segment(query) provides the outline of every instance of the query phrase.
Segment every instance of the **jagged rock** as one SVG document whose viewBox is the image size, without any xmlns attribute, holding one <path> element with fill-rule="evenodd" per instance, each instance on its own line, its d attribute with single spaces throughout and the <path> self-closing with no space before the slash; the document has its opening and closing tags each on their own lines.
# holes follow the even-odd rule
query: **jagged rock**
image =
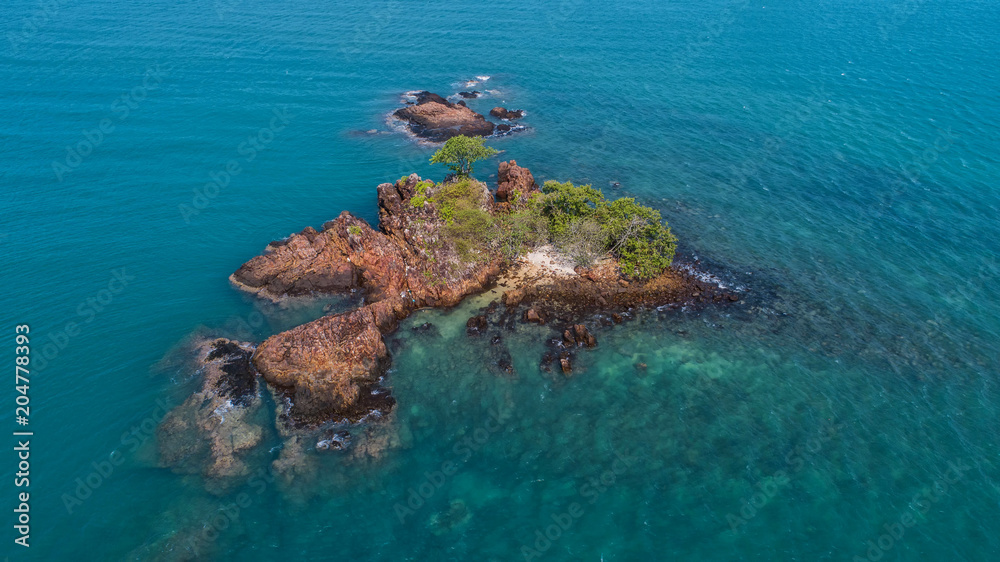
<svg viewBox="0 0 1000 562">
<path fill-rule="evenodd" d="M 443 221 L 437 219 L 435 209 L 415 208 L 410 202 L 422 183 L 426 194 L 437 188 L 414 174 L 394 184 L 383 184 L 378 187 L 381 231 L 375 231 L 365 221 L 345 212 L 336 219 L 325 224 L 319 233 L 310 227 L 282 241 L 269 244 L 265 253 L 252 259 L 239 268 L 230 278 L 237 287 L 276 300 L 282 297 L 318 293 L 335 293 L 359 288 L 371 302 L 398 298 L 390 308 L 397 319 L 405 318 L 412 309 L 423 306 L 454 306 L 465 296 L 478 291 L 499 273 L 499 259 L 486 263 L 461 263 L 453 248 L 429 243 L 440 239 Z M 484 184 L 478 184 L 484 209 L 489 209 L 492 196 Z"/>
<path fill-rule="evenodd" d="M 585 345 L 591 348 L 597 345 L 596 339 L 583 324 L 577 324 L 568 329 L 563 332 L 563 339 L 567 345 L 576 345 L 580 346 Z"/>
<path fill-rule="evenodd" d="M 431 205 L 416 208 L 410 201 L 417 195 L 430 197 L 440 188 L 414 174 L 395 183 L 378 185 L 380 232 L 373 229 L 364 221 L 345 212 L 318 231 L 310 228 L 269 246 L 266 253 L 250 260 L 230 277 L 236 286 L 276 300 L 285 295 L 362 290 L 369 304 L 353 311 L 327 316 L 272 337 L 259 346 L 253 362 L 267 381 L 285 392 L 290 399 L 289 419 L 297 423 L 311 423 L 334 419 L 358 420 L 372 412 L 391 408 L 390 397 L 371 394 L 386 365 L 388 355 L 382 336 L 396 329 L 399 321 L 421 306 L 454 306 L 469 294 L 481 292 L 500 272 L 501 257 L 486 261 L 464 262 L 452 246 L 439 243 L 444 222 Z M 485 184 L 472 183 L 483 210 L 491 210 L 493 198 Z"/>
<path fill-rule="evenodd" d="M 458 95 L 466 99 L 474 99 L 480 97 L 481 93 L 480 91 L 474 91 L 469 92 L 465 91 L 459 92 Z"/>
<path fill-rule="evenodd" d="M 568 356 L 560 357 L 560 363 L 562 371 L 568 378 L 572 373 L 572 368 L 570 360 Z"/>
<path fill-rule="evenodd" d="M 269 383 L 286 392 L 291 401 L 290 416 L 294 421 L 313 422 L 345 418 L 353 423 L 376 410 L 385 413 L 393 407 L 395 400 L 387 393 L 378 393 L 378 380 L 387 365 L 388 355 L 380 328 L 387 320 L 380 321 L 373 304 L 349 312 L 325 317 L 271 337 L 259 345 L 253 359 L 258 370 Z"/>
<path fill-rule="evenodd" d="M 416 104 L 399 109 L 394 113 L 395 117 L 408 123 L 410 130 L 419 137 L 436 142 L 443 142 L 457 135 L 474 136 L 488 136 L 494 133 L 494 124 L 488 121 L 481 115 L 465 106 L 449 102 L 439 95 L 424 91 L 416 94 Z"/>
<path fill-rule="evenodd" d="M 512 289 L 504 292 L 501 296 L 501 301 L 505 307 L 510 308 L 518 306 L 526 295 L 522 289 Z"/>
<path fill-rule="evenodd" d="M 488 328 L 488 322 L 485 315 L 470 317 L 466 325 L 468 335 L 479 335 L 485 332 Z"/>
<path fill-rule="evenodd" d="M 495 107 L 490 111 L 490 115 L 497 118 L 505 120 L 516 120 L 522 118 L 524 115 L 524 110 L 511 110 L 501 107 Z"/>
<path fill-rule="evenodd" d="M 538 187 L 532 174 L 528 169 L 518 166 L 515 160 L 507 162 L 500 162 L 498 169 L 498 180 L 497 201 L 517 203 L 518 199 L 513 201 L 515 192 L 520 195 L 519 200 L 523 200 L 529 198 L 531 194 L 538 191 Z"/>
<path fill-rule="evenodd" d="M 236 286 L 273 299 L 296 294 L 362 291 L 368 304 L 353 311 L 327 316 L 272 337 L 260 345 L 252 360 L 265 379 L 284 394 L 282 419 L 292 424 L 309 424 L 337 420 L 355 421 L 374 413 L 390 410 L 395 401 L 378 383 L 389 359 L 383 336 L 397 328 L 398 322 L 420 307 L 447 307 L 457 305 L 465 296 L 484 291 L 499 275 L 503 258 L 499 255 L 473 260 L 463 259 L 445 237 L 444 221 L 433 201 L 444 186 L 426 182 L 415 173 L 394 183 L 378 185 L 379 231 L 347 212 L 317 230 L 310 228 L 268 246 L 266 253 L 250 260 L 230 277 Z M 524 321 L 545 324 L 549 317 L 564 320 L 590 310 L 599 299 L 620 310 L 638 305 L 676 303 L 698 285 L 695 277 L 672 270 L 650 281 L 629 283 L 622 279 L 614 260 L 604 260 L 587 272 L 587 282 L 577 275 L 555 277 L 543 283 L 519 284 L 502 294 L 505 311 L 497 324 L 514 330 L 520 303 L 545 303 L 545 313 L 530 307 L 523 315 Z M 525 194 L 538 189 L 530 172 L 511 161 L 500 164 L 498 178 L 508 200 L 514 192 Z M 516 205 L 496 202 L 484 183 L 473 182 L 472 202 L 485 212 L 501 212 L 496 205 Z M 583 334 L 570 333 L 576 345 L 596 346 L 596 338 L 583 327 Z M 469 329 L 483 331 L 483 319 L 475 320 Z M 495 364 L 505 371 L 506 358 L 498 356 Z"/>
</svg>

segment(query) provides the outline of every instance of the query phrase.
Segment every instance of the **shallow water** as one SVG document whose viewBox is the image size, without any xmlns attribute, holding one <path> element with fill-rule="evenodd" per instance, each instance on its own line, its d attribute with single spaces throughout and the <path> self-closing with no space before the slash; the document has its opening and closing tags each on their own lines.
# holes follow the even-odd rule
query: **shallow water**
<svg viewBox="0 0 1000 562">
<path fill-rule="evenodd" d="M 517 560 L 850 560 L 991 560 L 998 557 L 998 335 L 998 77 L 994 68 L 1000 7 L 987 1 L 805 3 L 565 1 L 557 5 L 470 3 L 217 2 L 63 3 L 46 15 L 34 1 L 13 0 L 0 7 L 7 34 L 0 54 L 2 219 L 3 326 L 32 325 L 32 548 L 3 546 L 12 559 L 183 559 L 181 550 L 205 559 Z M 409 89 L 454 94 L 478 75 L 491 77 L 474 88 L 496 92 L 468 104 L 483 113 L 495 105 L 527 109 L 529 131 L 492 142 L 540 178 L 582 182 L 659 207 L 681 240 L 684 255 L 746 293 L 743 304 L 703 312 L 649 311 L 613 328 L 593 328 L 600 346 L 579 352 L 572 379 L 538 371 L 549 329 L 524 325 L 502 335 L 518 376 L 498 376 L 491 339 L 466 336 L 464 321 L 490 298 L 473 299 L 453 311 L 421 311 L 392 336 L 393 366 L 386 379 L 399 403 L 391 423 L 399 441 L 377 461 L 325 454 L 291 486 L 262 477 L 222 496 L 208 494 L 201 479 L 157 467 L 152 431 L 165 403 L 180 404 L 198 384 L 178 347 L 199 333 L 259 340 L 351 301 L 298 302 L 286 307 L 256 302 L 228 286 L 228 275 L 272 240 L 330 219 L 345 209 L 376 221 L 375 185 L 412 172 L 441 177 L 427 161 L 432 150 L 393 133 L 370 136 Z M 104 119 L 115 127 L 67 173 L 52 169 Z M 233 158 L 242 169 L 194 215 L 199 190 Z M 239 145 L 270 123 L 276 109 L 288 122 L 248 161 Z M 429 479 L 431 497 L 400 521 L 398 508 Z M 557 540 L 535 542 L 576 503 L 580 508 Z M 272 434 L 254 461 L 262 471 L 279 452 Z M 940 497 L 914 498 L 946 475 L 954 481 Z M 106 291 L 116 271 L 128 281 L 119 292 Z M 878 540 L 911 516 L 901 538 Z M 451 460 L 457 470 L 439 483 L 436 472 Z M 125 462 L 100 474 L 115 450 Z M 0 411 L 5 427 L 14 427 L 13 407 Z M 442 337 L 411 330 L 429 321 Z M 477 170 L 483 180 L 496 171 L 492 161 Z M 11 483 L 13 456 L 1 463 Z M 67 510 L 65 496 L 87 496 Z M 609 470 L 614 483 L 593 486 Z M 233 510 L 243 492 L 250 504 Z"/>
</svg>

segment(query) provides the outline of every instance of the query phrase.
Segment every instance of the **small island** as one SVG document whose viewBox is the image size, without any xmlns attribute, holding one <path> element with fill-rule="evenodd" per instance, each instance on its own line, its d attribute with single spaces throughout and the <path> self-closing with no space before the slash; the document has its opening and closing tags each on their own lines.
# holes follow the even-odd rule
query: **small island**
<svg viewBox="0 0 1000 562">
<path fill-rule="evenodd" d="M 558 349 L 540 359 L 540 368 L 572 376 L 572 348 L 598 345 L 584 321 L 598 314 L 608 323 L 619 323 L 635 307 L 727 304 L 740 297 L 672 267 L 677 240 L 657 211 L 630 198 L 609 199 L 592 186 L 546 181 L 540 188 L 530 171 L 513 161 L 499 163 L 496 193 L 473 176 L 474 164 L 499 153 L 485 145 L 483 137 L 452 136 L 431 159 L 452 171 L 439 183 L 414 174 L 378 186 L 379 229 L 345 211 L 318 230 L 311 227 L 270 245 L 229 277 L 235 287 L 273 301 L 296 296 L 359 292 L 365 297 L 359 307 L 329 315 L 270 337 L 258 345 L 219 339 L 202 345 L 198 357 L 207 367 L 202 390 L 168 415 L 160 429 L 161 459 L 171 466 L 191 458 L 191 442 L 198 443 L 206 477 L 234 477 L 245 473 L 241 456 L 261 441 L 259 388 L 255 381 L 258 372 L 276 399 L 278 432 L 287 442 L 276 465 L 297 463 L 307 445 L 317 450 L 340 449 L 350 444 L 350 432 L 334 429 L 388 415 L 396 401 L 381 382 L 390 360 L 384 337 L 412 312 L 425 307 L 453 307 L 469 296 L 497 287 L 504 290 L 501 299 L 467 322 L 469 336 L 483 334 L 490 323 L 529 322 L 556 328 Z M 230 421 L 224 431 L 220 417 Z"/>
<path fill-rule="evenodd" d="M 407 106 L 393 112 L 392 116 L 406 124 L 407 129 L 417 138 L 436 143 L 444 142 L 456 136 L 477 137 L 501 136 L 523 128 L 504 123 L 497 124 L 489 121 L 481 114 L 469 108 L 463 100 L 453 103 L 438 94 L 426 91 L 412 92 L 406 96 L 413 101 L 407 101 Z M 522 118 L 526 112 L 522 110 L 511 110 L 501 107 L 495 107 L 490 111 L 490 115 L 504 121 L 510 121 Z M 460 92 L 459 95 L 467 99 L 478 98 L 479 92 Z"/>
</svg>

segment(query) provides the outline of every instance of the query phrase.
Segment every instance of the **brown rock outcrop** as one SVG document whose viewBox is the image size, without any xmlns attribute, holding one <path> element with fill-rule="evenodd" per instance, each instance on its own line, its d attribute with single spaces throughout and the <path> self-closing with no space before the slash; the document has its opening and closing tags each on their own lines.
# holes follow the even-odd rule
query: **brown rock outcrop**
<svg viewBox="0 0 1000 562">
<path fill-rule="evenodd" d="M 346 313 L 325 317 L 271 337 L 259 345 L 254 357 L 255 364 L 267 381 L 278 388 L 286 390 L 291 400 L 290 417 L 297 421 L 321 421 L 317 416 L 335 415 L 355 422 L 375 410 L 386 411 L 392 408 L 394 401 L 388 394 L 376 394 L 378 377 L 389 357 L 372 306 L 368 305 Z"/>
<path fill-rule="evenodd" d="M 572 375 L 572 367 L 571 362 L 569 356 L 564 356 L 559 359 L 561 368 L 564 375 L 568 376 Z"/>
<path fill-rule="evenodd" d="M 424 306 L 451 306 L 489 282 L 499 270 L 499 263 L 464 263 L 450 246 L 441 243 L 443 222 L 431 202 L 415 208 L 411 200 L 421 190 L 428 198 L 437 187 L 414 174 L 394 184 L 381 184 L 378 188 L 380 231 L 373 230 L 367 222 L 344 211 L 338 218 L 323 225 L 321 232 L 310 227 L 284 240 L 270 243 L 263 254 L 253 258 L 231 275 L 230 279 L 237 287 L 274 300 L 283 297 L 319 293 L 334 293 L 352 289 L 361 289 L 369 301 L 386 301 L 376 311 L 384 320 L 391 316 L 404 319 L 413 308 Z M 479 184 L 483 209 L 489 209 L 492 197 L 485 185 Z"/>
<path fill-rule="evenodd" d="M 488 136 L 494 133 L 494 124 L 486 120 L 484 116 L 470 109 L 463 104 L 451 103 L 439 95 L 425 91 L 415 94 L 416 103 L 398 110 L 392 115 L 408 124 L 410 130 L 419 137 L 436 142 L 443 142 L 457 135 L 474 136 Z"/>
<path fill-rule="evenodd" d="M 442 237 L 443 222 L 431 200 L 440 188 L 414 174 L 393 184 L 382 184 L 378 188 L 380 231 L 375 231 L 366 222 L 345 212 L 318 231 L 309 228 L 282 241 L 270 244 L 266 253 L 250 260 L 230 277 L 235 286 L 276 300 L 285 295 L 327 293 L 359 288 L 369 303 L 346 313 L 324 317 L 270 338 L 258 346 L 253 360 L 264 379 L 287 394 L 290 405 L 287 414 L 293 423 L 311 423 L 334 419 L 356 421 L 376 410 L 385 413 L 395 402 L 377 383 L 389 359 L 382 336 L 390 332 L 415 309 L 425 306 L 453 306 L 470 294 L 482 291 L 500 272 L 500 258 L 467 262 Z M 492 196 L 485 185 L 477 182 L 471 185 L 482 193 L 472 193 L 486 211 L 492 208 Z M 414 206 L 413 197 L 423 197 L 428 202 Z"/>
<path fill-rule="evenodd" d="M 596 337 L 591 334 L 584 324 L 576 324 L 564 331 L 563 338 L 567 345 L 574 345 L 581 346 L 585 345 L 590 348 L 596 347 L 597 343 Z"/>
<path fill-rule="evenodd" d="M 497 200 L 501 202 L 508 202 L 513 204 L 529 197 L 533 193 L 539 191 L 538 186 L 532 174 L 528 169 L 518 166 L 515 160 L 507 162 L 500 162 L 498 169 L 498 181 Z M 519 195 L 515 201 L 515 194 Z"/>
</svg>

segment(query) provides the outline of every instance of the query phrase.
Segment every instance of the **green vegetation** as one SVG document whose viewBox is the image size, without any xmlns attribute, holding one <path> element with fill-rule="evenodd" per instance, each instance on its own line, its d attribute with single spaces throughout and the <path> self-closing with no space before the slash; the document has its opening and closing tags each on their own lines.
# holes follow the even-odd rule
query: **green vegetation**
<svg viewBox="0 0 1000 562">
<path fill-rule="evenodd" d="M 505 212 L 490 213 L 492 201 L 484 186 L 474 179 L 463 177 L 457 180 L 437 185 L 433 190 L 418 188 L 418 193 L 427 193 L 426 200 L 432 202 L 445 223 L 443 235 L 464 261 L 479 261 L 498 254 L 511 261 L 542 244 L 551 243 L 573 258 L 578 265 L 589 266 L 599 257 L 610 254 L 618 260 L 623 273 L 637 279 L 651 279 L 670 266 L 676 250 L 676 239 L 657 210 L 638 204 L 633 197 L 607 201 L 602 192 L 588 185 L 576 186 L 571 183 L 546 182 L 541 193 L 535 193 L 528 199 L 520 199 Z M 412 199 L 414 206 L 423 206 L 425 198 L 422 194 Z"/>
<path fill-rule="evenodd" d="M 528 207 L 508 214 L 499 214 L 494 217 L 491 239 L 502 256 L 506 259 L 512 261 L 536 247 L 545 244 L 548 240 L 548 222 L 535 207 Z"/>
<path fill-rule="evenodd" d="M 548 222 L 549 235 L 554 243 L 581 265 L 587 265 L 599 256 L 608 253 L 617 258 L 624 273 L 640 279 L 652 278 L 671 265 L 676 249 L 676 239 L 655 209 L 638 204 L 633 198 L 623 198 L 607 202 L 602 192 L 588 185 L 576 186 L 569 182 L 563 183 L 548 181 L 542 188 L 543 195 L 535 204 Z"/>
<path fill-rule="evenodd" d="M 598 207 L 597 220 L 602 225 L 607 250 L 618 259 L 623 271 L 639 279 L 652 278 L 670 266 L 676 251 L 677 240 L 657 210 L 639 204 L 632 198 L 621 198 Z"/>
<path fill-rule="evenodd" d="M 473 166 L 475 162 L 489 158 L 500 153 L 496 149 L 485 146 L 483 137 L 470 137 L 459 135 L 448 140 L 441 149 L 434 153 L 429 161 L 433 164 L 443 164 L 460 176 L 469 177 L 473 172 Z"/>
<path fill-rule="evenodd" d="M 546 181 L 542 188 L 543 196 L 538 203 L 540 211 L 549 220 L 549 230 L 553 239 L 558 239 L 573 231 L 572 225 L 579 227 L 581 220 L 593 217 L 598 206 L 604 202 L 603 194 L 589 185 L 581 186 L 574 186 L 571 182 L 561 183 L 553 181 Z"/>
<path fill-rule="evenodd" d="M 490 201 L 486 192 L 477 181 L 469 178 L 462 178 L 455 181 L 444 183 L 439 185 L 432 200 L 435 204 L 440 214 L 445 220 L 448 225 L 452 225 L 457 215 L 461 214 L 468 219 L 472 210 L 488 214 L 484 209 Z"/>
<path fill-rule="evenodd" d="M 480 251 L 488 246 L 492 223 L 494 218 L 487 210 L 491 202 L 487 192 L 478 181 L 466 177 L 459 180 L 441 184 L 437 188 L 432 199 L 441 217 L 445 222 L 445 234 L 452 243 L 462 259 L 474 261 L 485 258 L 487 253 Z"/>
<path fill-rule="evenodd" d="M 417 183 L 415 187 L 416 196 L 415 194 L 410 201 L 411 205 L 415 208 L 419 208 L 423 207 L 426 201 L 430 200 L 428 196 L 428 191 L 430 187 L 434 186 L 434 182 L 430 180 L 424 180 Z"/>
<path fill-rule="evenodd" d="M 360 235 L 362 231 L 361 228 L 355 225 L 350 225 L 347 229 L 350 235 Z"/>
</svg>

